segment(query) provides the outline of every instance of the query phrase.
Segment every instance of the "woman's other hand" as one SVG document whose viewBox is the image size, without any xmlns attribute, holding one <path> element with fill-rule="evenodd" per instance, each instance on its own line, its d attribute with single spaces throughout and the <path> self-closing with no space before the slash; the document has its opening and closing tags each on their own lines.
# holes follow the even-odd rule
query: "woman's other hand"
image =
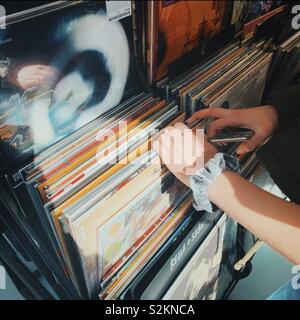
<svg viewBox="0 0 300 320">
<path fill-rule="evenodd" d="M 278 116 L 274 107 L 270 105 L 260 106 L 260 107 L 237 109 L 209 108 L 195 113 L 188 121 L 189 124 L 195 121 L 210 117 L 216 118 L 214 121 L 210 122 L 207 133 L 209 137 L 215 136 L 219 130 L 230 127 L 236 127 L 252 129 L 255 132 L 252 138 L 244 142 L 238 147 L 237 152 L 240 155 L 244 154 L 253 150 L 261 144 L 277 130 L 278 126 Z"/>
</svg>

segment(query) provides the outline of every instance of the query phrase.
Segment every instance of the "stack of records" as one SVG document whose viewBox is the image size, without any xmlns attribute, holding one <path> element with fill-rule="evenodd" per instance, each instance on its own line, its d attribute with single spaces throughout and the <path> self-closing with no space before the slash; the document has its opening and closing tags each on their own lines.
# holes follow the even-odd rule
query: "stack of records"
<svg viewBox="0 0 300 320">
<path fill-rule="evenodd" d="M 187 188 L 183 187 L 161 164 L 157 156 L 151 151 L 149 137 L 157 130 L 174 121 L 183 120 L 175 103 L 168 103 L 147 94 L 142 94 L 122 104 L 114 110 L 118 115 L 109 114 L 109 117 L 101 117 L 82 130 L 58 143 L 37 157 L 34 161 L 18 172 L 18 183 L 9 179 L 20 205 L 32 214 L 27 216 L 35 226 L 43 226 L 44 231 L 52 230 L 51 241 L 54 251 L 58 253 L 62 266 L 66 265 L 69 273 L 77 288 L 81 288 L 77 270 L 81 267 L 89 295 L 95 294 L 100 281 L 109 279 L 156 229 L 188 193 Z M 79 251 L 80 266 L 72 260 L 70 239 Z"/>
<path fill-rule="evenodd" d="M 261 101 L 272 54 L 263 52 L 261 43 L 253 47 L 240 47 L 236 44 L 232 44 L 216 53 L 213 57 L 165 85 L 161 88 L 164 92 L 168 100 L 176 100 L 181 108 L 186 114 L 187 117 L 204 108 L 213 107 L 233 108 L 234 107 L 249 107 L 258 105 Z"/>
</svg>

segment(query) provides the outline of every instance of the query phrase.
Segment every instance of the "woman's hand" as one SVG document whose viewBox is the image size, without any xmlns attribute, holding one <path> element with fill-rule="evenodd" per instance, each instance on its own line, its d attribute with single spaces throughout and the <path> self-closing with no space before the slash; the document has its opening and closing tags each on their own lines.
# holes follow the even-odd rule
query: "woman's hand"
<svg viewBox="0 0 300 320">
<path fill-rule="evenodd" d="M 244 142 L 238 147 L 237 152 L 240 155 L 253 150 L 261 144 L 277 130 L 278 126 L 278 116 L 274 107 L 270 105 L 262 106 L 253 108 L 235 109 L 209 108 L 198 112 L 192 115 L 188 122 L 193 123 L 191 122 L 209 117 L 218 118 L 209 124 L 208 131 L 208 138 L 214 135 L 221 129 L 229 127 L 238 127 L 251 129 L 255 132 L 252 138 Z"/>
<path fill-rule="evenodd" d="M 203 167 L 206 162 L 218 152 L 215 147 L 206 141 L 206 138 L 202 129 L 194 130 L 190 129 L 182 123 L 177 123 L 173 126 L 170 126 L 163 130 L 157 139 L 153 143 L 153 149 L 158 153 L 169 170 L 180 180 L 189 187 L 189 176 L 195 174 L 199 169 Z"/>
</svg>

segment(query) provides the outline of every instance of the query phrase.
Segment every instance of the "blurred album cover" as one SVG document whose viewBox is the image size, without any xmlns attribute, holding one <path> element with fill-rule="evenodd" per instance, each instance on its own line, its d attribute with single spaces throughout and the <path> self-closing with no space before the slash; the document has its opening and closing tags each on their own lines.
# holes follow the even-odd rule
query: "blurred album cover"
<svg viewBox="0 0 300 320">
<path fill-rule="evenodd" d="M 122 19 L 118 21 L 110 22 L 106 14 L 105 1 L 90 1 L 88 2 L 74 2 L 56 3 L 35 8 L 6 17 L 6 28 L 0 30 L 0 144 L 6 160 L 13 161 L 18 158 L 36 154 L 85 125 L 117 105 L 129 96 L 134 89 L 134 83 L 133 64 L 131 59 L 132 37 L 131 17 Z"/>
</svg>

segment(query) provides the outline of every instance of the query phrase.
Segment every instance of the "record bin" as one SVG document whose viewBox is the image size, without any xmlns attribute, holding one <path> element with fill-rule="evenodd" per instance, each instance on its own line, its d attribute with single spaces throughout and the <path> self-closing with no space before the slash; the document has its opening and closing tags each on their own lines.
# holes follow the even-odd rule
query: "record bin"
<svg viewBox="0 0 300 320">
<path fill-rule="evenodd" d="M 217 208 L 213 215 L 193 209 L 191 191 L 173 176 L 151 148 L 153 134 L 171 124 L 184 121 L 195 112 L 204 108 L 244 108 L 260 105 L 269 88 L 283 83 L 282 77 L 273 82 L 273 74 L 282 67 L 278 62 L 281 48 L 289 48 L 299 41 L 299 35 L 292 34 L 293 40 L 283 42 L 292 32 L 285 30 L 280 42 L 266 50 L 267 36 L 263 26 L 285 12 L 287 6 L 281 1 L 276 1 L 267 8 L 253 8 L 244 1 L 133 1 L 121 19 L 110 15 L 106 1 L 61 1 L 51 2 L 25 1 L 20 11 L 17 1 L 12 1 L 5 29 L 1 29 L 0 62 L 0 260 L 26 299 L 225 299 L 236 280 L 248 274 L 234 272 L 233 265 L 244 253 L 243 243 L 244 229 Z M 254 152 L 240 159 L 243 168 L 242 175 L 248 179 L 258 163 Z M 205 128 L 206 123 L 202 121 L 191 125 L 194 129 Z M 224 148 L 227 153 L 234 154 L 237 144 Z M 299 55 L 291 49 L 293 59 Z"/>
</svg>

